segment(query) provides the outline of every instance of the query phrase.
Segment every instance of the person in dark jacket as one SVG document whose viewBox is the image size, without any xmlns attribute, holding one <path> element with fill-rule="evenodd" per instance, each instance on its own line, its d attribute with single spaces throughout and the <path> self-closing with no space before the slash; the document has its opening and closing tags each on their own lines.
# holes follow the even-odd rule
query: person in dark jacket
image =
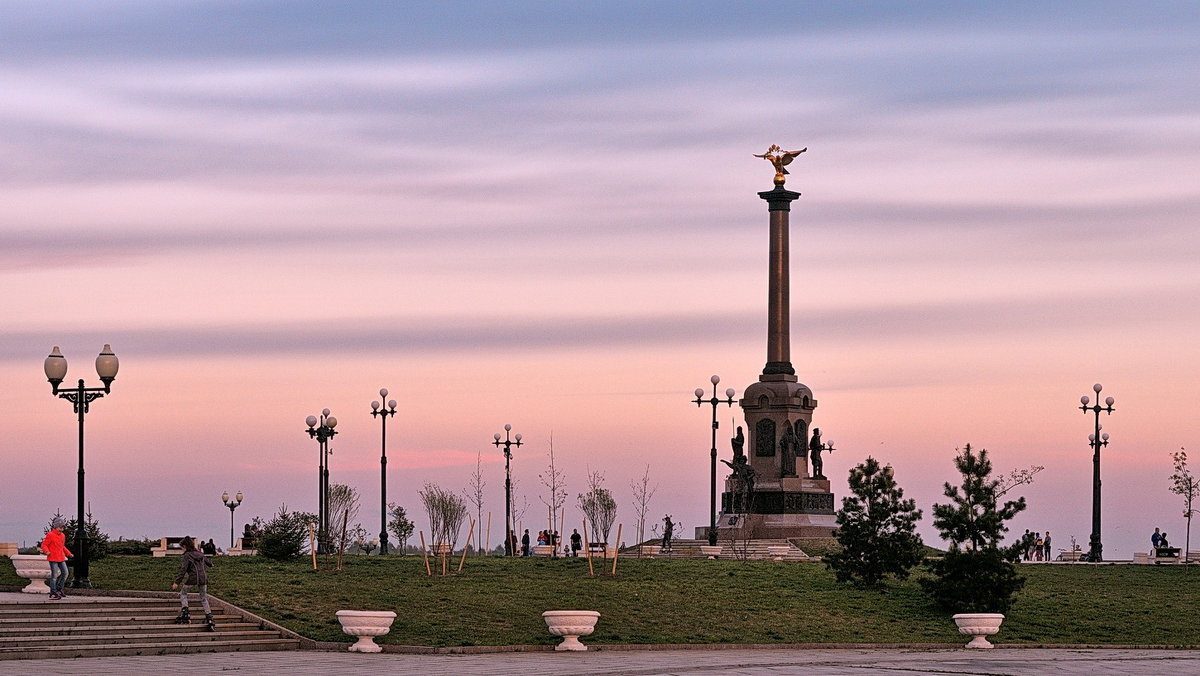
<svg viewBox="0 0 1200 676">
<path fill-rule="evenodd" d="M 215 624 L 207 596 L 208 573 L 206 569 L 212 565 L 211 561 L 198 550 L 195 541 L 190 537 L 185 537 L 179 544 L 184 551 L 178 573 L 172 585 L 172 590 L 180 589 L 181 612 L 174 622 L 178 624 L 190 624 L 188 594 L 190 587 L 196 586 L 206 616 L 205 622 L 209 631 L 215 631 Z"/>
</svg>

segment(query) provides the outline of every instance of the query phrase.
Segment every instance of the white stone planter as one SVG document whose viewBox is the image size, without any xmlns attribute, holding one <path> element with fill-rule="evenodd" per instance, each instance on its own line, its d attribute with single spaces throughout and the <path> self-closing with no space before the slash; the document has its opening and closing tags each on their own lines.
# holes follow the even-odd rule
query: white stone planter
<svg viewBox="0 0 1200 676">
<path fill-rule="evenodd" d="M 596 624 L 600 616 L 600 612 L 577 610 L 558 610 L 554 611 L 546 611 L 542 614 L 552 635 L 565 637 L 563 641 L 555 647 L 555 651 L 586 651 L 587 647 L 579 641 L 579 637 L 589 635 L 593 632 Z"/>
<path fill-rule="evenodd" d="M 358 638 L 357 642 L 349 647 L 349 651 L 355 652 L 376 653 L 381 652 L 382 648 L 373 642 L 374 637 L 384 635 L 390 632 L 390 627 L 397 613 L 391 611 L 365 611 L 339 610 L 336 614 L 344 632 Z"/>
<path fill-rule="evenodd" d="M 534 545 L 532 548 L 532 554 L 533 556 L 550 558 L 554 553 L 555 547 L 551 545 Z"/>
<path fill-rule="evenodd" d="M 713 545 L 700 545 L 699 547 L 701 554 L 707 557 L 707 559 L 717 559 L 721 553 L 722 547 L 719 545 L 711 546 Z"/>
<path fill-rule="evenodd" d="M 1004 614 L 992 613 L 962 613 L 953 615 L 955 621 L 961 634 L 972 636 L 972 640 L 964 647 L 985 649 L 995 647 L 984 637 L 997 634 L 1004 618 Z"/>
<path fill-rule="evenodd" d="M 30 581 L 30 583 L 20 591 L 27 593 L 36 593 L 49 594 L 50 590 L 46 583 L 50 576 L 51 572 L 49 563 L 45 555 L 27 555 L 17 554 L 10 557 L 16 570 L 17 575 Z"/>
</svg>

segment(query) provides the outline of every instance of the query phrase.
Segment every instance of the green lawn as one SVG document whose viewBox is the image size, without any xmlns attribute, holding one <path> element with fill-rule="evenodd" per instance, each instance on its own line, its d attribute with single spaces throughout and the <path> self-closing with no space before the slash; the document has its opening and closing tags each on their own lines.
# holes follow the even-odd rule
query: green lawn
<svg viewBox="0 0 1200 676">
<path fill-rule="evenodd" d="M 887 592 L 863 591 L 838 585 L 823 565 L 725 561 L 621 559 L 617 576 L 588 578 L 586 560 L 469 559 L 462 575 L 426 577 L 420 557 L 355 557 L 347 557 L 344 571 L 312 571 L 310 562 L 277 563 L 254 557 L 218 558 L 211 572 L 210 592 L 316 640 L 347 641 L 333 614 L 340 609 L 395 610 L 399 616 L 382 643 L 435 646 L 552 644 L 539 613 L 549 609 L 589 609 L 603 614 L 591 643 L 962 643 L 947 614 L 929 603 L 913 580 L 894 584 Z M 1200 645 L 1200 626 L 1192 611 L 1200 605 L 1200 569 L 1122 565 L 1100 566 L 1032 565 L 1019 568 L 1029 580 L 997 638 L 1004 643 L 1066 643 Z M 178 560 L 118 556 L 91 563 L 91 581 L 100 588 L 168 590 Z M 0 565 L 0 584 L 20 584 L 9 562 Z"/>
</svg>

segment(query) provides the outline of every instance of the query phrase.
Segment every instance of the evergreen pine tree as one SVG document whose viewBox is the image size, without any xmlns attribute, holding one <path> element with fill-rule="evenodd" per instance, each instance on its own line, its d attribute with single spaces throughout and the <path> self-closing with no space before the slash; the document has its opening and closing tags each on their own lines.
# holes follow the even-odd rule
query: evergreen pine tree
<svg viewBox="0 0 1200 676">
<path fill-rule="evenodd" d="M 1014 594 L 1021 589 L 1025 581 L 1016 571 L 1011 561 L 1016 557 L 1019 544 L 1012 548 L 1002 549 L 999 542 L 1007 530 L 1005 523 L 1027 507 L 1024 498 L 999 504 L 999 498 L 1003 493 L 1000 480 L 990 478 L 992 466 L 985 448 L 976 453 L 968 443 L 954 461 L 962 479 L 961 487 L 945 483 L 944 495 L 951 500 L 950 504 L 934 504 L 934 525 L 950 544 L 946 556 L 929 564 L 935 578 L 921 580 L 921 585 L 934 600 L 952 612 L 1008 612 Z"/>
<path fill-rule="evenodd" d="M 891 466 L 881 467 L 877 460 L 869 456 L 865 461 L 850 470 L 849 487 L 852 495 L 844 498 L 842 509 L 837 512 L 838 530 L 834 533 L 843 550 L 824 557 L 825 564 L 833 570 L 839 582 L 865 587 L 880 585 L 888 574 L 906 580 L 911 569 L 923 560 L 923 543 L 914 529 L 922 514 L 915 506 L 915 500 L 903 498 L 903 491 L 895 482 Z"/>
</svg>

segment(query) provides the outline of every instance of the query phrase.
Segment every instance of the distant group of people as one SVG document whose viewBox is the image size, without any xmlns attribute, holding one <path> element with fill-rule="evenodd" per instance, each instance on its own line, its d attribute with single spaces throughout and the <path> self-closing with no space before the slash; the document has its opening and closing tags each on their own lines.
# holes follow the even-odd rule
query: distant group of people
<svg viewBox="0 0 1200 676">
<path fill-rule="evenodd" d="M 561 539 L 558 531 L 548 530 L 539 531 L 535 540 L 531 539 L 529 528 L 525 529 L 521 539 L 521 556 L 528 557 L 533 554 L 532 543 L 542 546 L 548 545 L 552 547 L 552 551 L 557 552 Z M 577 557 L 583 546 L 582 536 L 575 528 L 569 539 L 569 544 L 565 544 L 562 549 L 562 555 Z"/>
<path fill-rule="evenodd" d="M 1051 561 L 1051 535 L 1049 531 L 1044 534 L 1037 532 L 1032 532 L 1027 529 L 1022 537 L 1023 551 L 1025 561 Z"/>
</svg>

